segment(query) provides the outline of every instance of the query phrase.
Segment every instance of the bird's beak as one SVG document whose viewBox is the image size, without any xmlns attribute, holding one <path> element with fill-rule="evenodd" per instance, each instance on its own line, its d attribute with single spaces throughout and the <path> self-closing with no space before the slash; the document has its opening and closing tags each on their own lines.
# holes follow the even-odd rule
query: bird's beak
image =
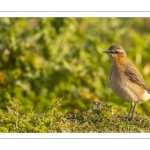
<svg viewBox="0 0 150 150">
<path fill-rule="evenodd" d="M 107 53 L 108 55 L 109 51 L 108 49 L 107 51 L 103 51 L 103 53 Z"/>
</svg>

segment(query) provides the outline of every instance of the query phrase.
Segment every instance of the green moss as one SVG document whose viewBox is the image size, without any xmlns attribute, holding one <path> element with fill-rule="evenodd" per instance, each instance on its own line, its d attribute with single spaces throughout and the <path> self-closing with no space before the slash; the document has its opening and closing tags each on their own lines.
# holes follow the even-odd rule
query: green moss
<svg viewBox="0 0 150 150">
<path fill-rule="evenodd" d="M 70 116 L 70 112 L 64 111 L 60 109 L 61 102 L 58 102 L 60 103 L 56 105 L 47 111 L 47 112 L 40 114 L 33 112 L 33 111 L 26 114 L 21 114 L 17 112 L 13 111 L 6 113 L 1 113 L 0 126 L 0 132 L 7 133 L 7 132 L 12 133 L 64 133 L 68 132 L 75 133 L 91 133 L 95 132 L 100 133 L 109 133 L 113 132 L 118 133 L 131 133 L 150 132 L 150 125 L 149 127 L 150 120 L 148 117 L 144 116 L 136 116 L 136 113 L 132 121 L 127 121 L 125 117 L 126 113 L 122 110 L 116 106 L 108 104 L 102 104 L 97 108 L 96 109 L 92 107 L 91 109 L 87 110 L 75 110 L 74 115 L 75 113 L 76 118 L 71 118 L 67 117 Z M 114 109 L 116 110 L 118 111 L 114 111 Z"/>
</svg>

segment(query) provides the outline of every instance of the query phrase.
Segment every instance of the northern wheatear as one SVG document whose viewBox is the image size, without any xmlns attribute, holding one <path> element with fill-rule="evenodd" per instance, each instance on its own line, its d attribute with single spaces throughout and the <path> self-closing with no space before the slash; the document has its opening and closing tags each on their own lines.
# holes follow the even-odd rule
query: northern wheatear
<svg viewBox="0 0 150 150">
<path fill-rule="evenodd" d="M 128 115 L 128 120 L 131 120 L 133 116 L 136 104 L 139 103 L 141 103 L 150 99 L 150 89 L 146 84 L 142 76 L 135 66 L 128 58 L 125 51 L 122 46 L 118 45 L 113 45 L 106 51 L 104 51 L 105 54 L 106 52 L 109 56 L 112 62 L 112 64 L 109 76 L 109 82 L 110 86 L 116 95 L 118 96 L 125 101 L 129 102 L 131 103 L 131 107 L 129 112 Z"/>
</svg>

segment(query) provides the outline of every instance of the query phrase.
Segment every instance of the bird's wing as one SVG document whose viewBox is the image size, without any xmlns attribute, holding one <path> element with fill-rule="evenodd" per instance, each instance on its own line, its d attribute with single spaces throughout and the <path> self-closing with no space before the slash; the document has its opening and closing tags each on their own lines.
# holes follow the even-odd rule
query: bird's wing
<svg viewBox="0 0 150 150">
<path fill-rule="evenodd" d="M 147 91 L 149 93 L 150 93 L 150 89 L 149 88 L 144 81 L 143 77 L 142 76 L 138 70 L 128 67 L 127 67 L 124 72 L 125 76 L 132 82 L 137 84 Z"/>
</svg>

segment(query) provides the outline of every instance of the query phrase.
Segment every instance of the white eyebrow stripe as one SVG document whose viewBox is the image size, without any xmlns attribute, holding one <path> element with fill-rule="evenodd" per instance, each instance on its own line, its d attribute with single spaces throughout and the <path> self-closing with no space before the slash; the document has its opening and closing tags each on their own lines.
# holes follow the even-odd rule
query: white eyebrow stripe
<svg viewBox="0 0 150 150">
<path fill-rule="evenodd" d="M 122 49 L 115 49 L 119 52 L 122 52 Z"/>
</svg>

